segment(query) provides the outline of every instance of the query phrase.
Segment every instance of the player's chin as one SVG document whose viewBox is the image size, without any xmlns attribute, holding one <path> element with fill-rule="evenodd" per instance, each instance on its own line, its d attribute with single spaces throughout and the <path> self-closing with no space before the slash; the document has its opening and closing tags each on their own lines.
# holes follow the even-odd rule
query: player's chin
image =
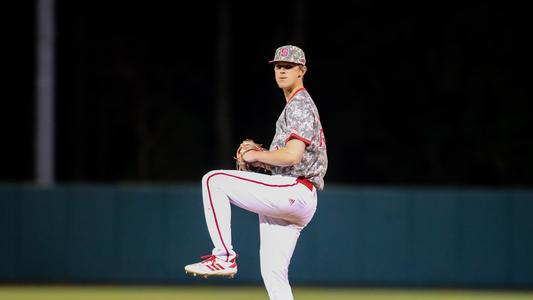
<svg viewBox="0 0 533 300">
<path fill-rule="evenodd" d="M 278 87 L 284 89 L 282 88 L 286 88 L 290 86 L 288 82 L 286 81 L 277 81 Z"/>
</svg>

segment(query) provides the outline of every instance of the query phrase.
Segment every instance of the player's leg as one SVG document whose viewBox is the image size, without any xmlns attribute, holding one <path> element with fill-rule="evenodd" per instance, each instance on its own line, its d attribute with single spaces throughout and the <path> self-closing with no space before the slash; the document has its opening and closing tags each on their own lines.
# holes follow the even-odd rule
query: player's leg
<svg viewBox="0 0 533 300">
<path fill-rule="evenodd" d="M 296 182 L 294 178 L 279 176 L 270 176 L 262 174 L 229 170 L 210 171 L 203 177 L 202 185 L 204 209 L 207 226 L 214 246 L 212 253 L 221 264 L 213 266 L 216 270 L 209 269 L 203 265 L 214 263 L 209 256 L 209 262 L 194 264 L 197 268 L 193 270 L 188 265 L 190 273 L 199 274 L 217 275 L 228 272 L 229 265 L 233 266 L 236 274 L 236 266 L 235 262 L 236 254 L 233 249 L 231 235 L 231 203 L 250 211 L 263 215 L 280 218 L 303 227 L 309 222 L 316 208 L 316 193 L 303 185 Z"/>
<path fill-rule="evenodd" d="M 214 247 L 212 254 L 227 260 L 231 259 L 235 254 L 232 246 L 231 227 L 231 210 L 230 203 L 252 212 L 273 217 L 280 218 L 304 227 L 309 221 L 316 208 L 316 194 L 297 182 L 295 178 L 279 176 L 271 176 L 257 173 L 228 170 L 207 172 L 202 181 L 205 218 Z"/>
<path fill-rule="evenodd" d="M 297 226 L 292 225 L 284 220 L 264 216 L 260 216 L 260 256 L 261 274 L 270 299 L 279 299 L 288 300 L 293 299 L 292 292 L 288 277 L 288 270 L 292 255 L 299 237 L 301 229 Z"/>
<path fill-rule="evenodd" d="M 203 261 L 185 266 L 185 271 L 195 276 L 198 275 L 205 277 L 212 276 L 226 276 L 233 277 L 237 272 L 236 253 L 233 249 L 231 231 L 231 212 L 230 201 L 227 195 L 215 184 L 210 179 L 211 175 L 222 171 L 212 171 L 203 176 L 202 182 L 202 194 L 205 219 L 212 242 L 214 246 L 211 255 L 202 256 Z M 239 186 L 232 186 L 231 189 L 235 189 Z"/>
<path fill-rule="evenodd" d="M 231 211 L 230 200 L 228 196 L 217 184 L 214 180 L 208 178 L 214 172 L 209 172 L 202 178 L 202 194 L 204 210 L 204 214 L 209 233 L 214 247 L 211 254 L 228 261 L 236 256 L 232 243 L 231 226 Z M 237 186 L 226 187 L 230 189 L 235 189 L 240 188 Z"/>
</svg>

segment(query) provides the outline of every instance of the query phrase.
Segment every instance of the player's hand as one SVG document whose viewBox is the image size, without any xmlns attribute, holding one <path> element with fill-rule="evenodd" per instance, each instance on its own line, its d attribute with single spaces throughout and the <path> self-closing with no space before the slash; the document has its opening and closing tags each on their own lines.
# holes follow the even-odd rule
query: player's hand
<svg viewBox="0 0 533 300">
<path fill-rule="evenodd" d="M 262 151 L 266 151 L 266 149 L 262 148 L 260 144 L 255 143 L 252 139 L 245 139 L 240 145 L 236 152 L 235 158 L 236 162 L 236 169 L 242 171 L 251 171 L 261 173 L 265 173 L 270 172 L 270 166 L 261 162 L 257 161 L 257 152 Z"/>
<path fill-rule="evenodd" d="M 252 149 L 249 151 L 245 152 L 243 156 L 242 157 L 243 160 L 249 163 L 256 162 L 257 160 L 256 156 L 255 158 L 255 152 L 256 154 L 257 150 L 253 149 L 253 146 Z"/>
</svg>

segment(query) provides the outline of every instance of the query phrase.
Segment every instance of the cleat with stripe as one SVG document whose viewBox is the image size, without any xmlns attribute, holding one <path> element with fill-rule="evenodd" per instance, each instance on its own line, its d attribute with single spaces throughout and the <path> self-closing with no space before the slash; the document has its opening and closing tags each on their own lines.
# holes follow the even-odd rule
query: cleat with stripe
<svg viewBox="0 0 533 300">
<path fill-rule="evenodd" d="M 221 258 L 213 255 L 208 255 L 200 257 L 203 259 L 203 261 L 185 266 L 185 274 L 191 274 L 195 277 L 200 276 L 204 278 L 207 278 L 211 276 L 217 276 L 224 277 L 233 278 L 237 272 L 237 265 L 236 260 L 237 256 L 231 259 L 227 260 Z"/>
</svg>

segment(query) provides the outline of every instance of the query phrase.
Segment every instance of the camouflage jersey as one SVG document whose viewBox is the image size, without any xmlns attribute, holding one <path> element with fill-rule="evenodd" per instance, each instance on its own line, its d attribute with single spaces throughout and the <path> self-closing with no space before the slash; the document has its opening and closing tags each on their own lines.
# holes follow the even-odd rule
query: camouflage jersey
<svg viewBox="0 0 533 300">
<path fill-rule="evenodd" d="M 318 190 L 322 190 L 324 185 L 323 177 L 325 176 L 327 170 L 328 162 L 325 139 L 318 112 L 315 104 L 307 91 L 303 87 L 300 90 L 296 91 L 283 110 L 276 123 L 276 132 L 274 137 L 270 146 L 270 150 L 276 150 L 285 146 L 288 141 L 292 139 L 298 139 L 305 143 L 306 147 L 303 157 L 300 163 L 296 165 L 284 167 L 274 166 L 272 170 L 272 175 L 283 175 L 295 177 L 303 177 L 311 181 Z"/>
</svg>

